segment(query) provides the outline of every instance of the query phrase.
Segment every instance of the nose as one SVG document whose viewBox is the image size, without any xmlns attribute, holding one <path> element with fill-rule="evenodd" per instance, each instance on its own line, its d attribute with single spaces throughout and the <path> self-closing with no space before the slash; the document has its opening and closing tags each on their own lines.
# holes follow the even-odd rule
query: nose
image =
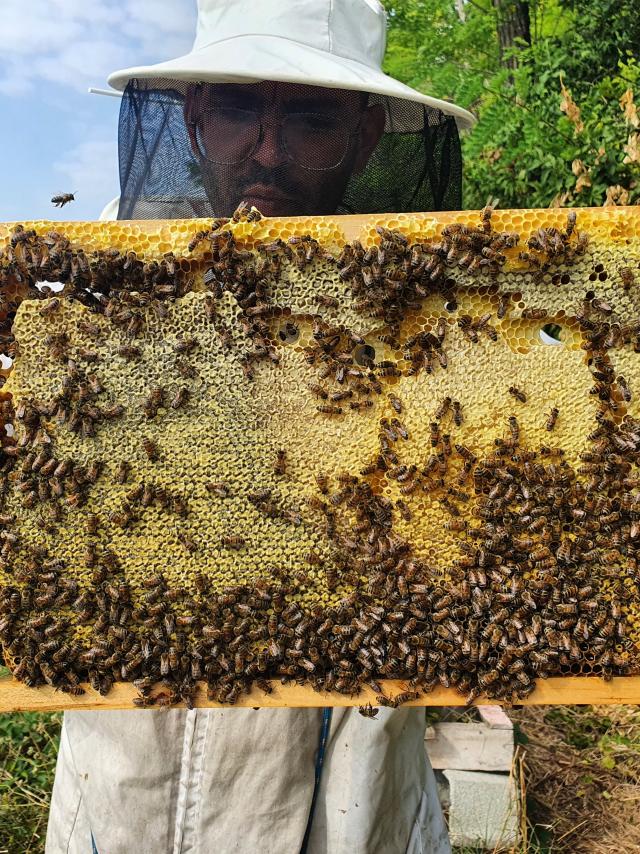
<svg viewBox="0 0 640 854">
<path fill-rule="evenodd" d="M 280 125 L 278 121 L 272 118 L 262 117 L 262 135 L 257 148 L 253 156 L 253 160 L 260 164 L 263 168 L 272 169 L 281 165 L 287 161 L 287 156 L 281 141 L 281 134 Z"/>
</svg>

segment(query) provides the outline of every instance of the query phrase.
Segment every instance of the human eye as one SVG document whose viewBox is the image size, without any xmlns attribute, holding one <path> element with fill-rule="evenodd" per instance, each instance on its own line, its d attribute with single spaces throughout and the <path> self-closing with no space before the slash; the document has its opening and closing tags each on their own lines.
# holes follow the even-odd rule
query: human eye
<svg viewBox="0 0 640 854">
<path fill-rule="evenodd" d="M 336 122 L 334 117 L 327 115 L 306 113 L 308 114 L 293 114 L 289 116 L 289 121 L 292 126 L 299 130 L 311 133 L 320 133 L 333 130 L 336 126 Z"/>
<path fill-rule="evenodd" d="M 232 107 L 223 106 L 219 106 L 210 111 L 211 116 L 218 122 L 239 127 L 251 124 L 255 121 L 255 114 L 249 111 L 244 110 Z"/>
</svg>

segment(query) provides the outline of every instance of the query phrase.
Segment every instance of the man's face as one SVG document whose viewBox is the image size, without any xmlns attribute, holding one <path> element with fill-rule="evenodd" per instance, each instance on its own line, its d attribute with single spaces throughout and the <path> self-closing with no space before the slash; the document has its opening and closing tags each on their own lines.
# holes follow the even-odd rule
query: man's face
<svg viewBox="0 0 640 854">
<path fill-rule="evenodd" d="M 243 199 L 268 216 L 322 215 L 335 212 L 351 175 L 364 167 L 383 130 L 384 114 L 381 107 L 365 107 L 361 93 L 293 84 L 263 82 L 255 84 L 204 84 L 189 87 L 185 104 L 185 115 L 194 152 L 198 160 L 206 192 L 216 215 L 229 216 Z"/>
</svg>

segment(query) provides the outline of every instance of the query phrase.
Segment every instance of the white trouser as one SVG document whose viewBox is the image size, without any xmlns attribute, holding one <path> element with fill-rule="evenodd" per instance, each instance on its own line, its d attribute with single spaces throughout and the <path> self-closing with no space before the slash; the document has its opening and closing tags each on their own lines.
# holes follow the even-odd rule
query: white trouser
<svg viewBox="0 0 640 854">
<path fill-rule="evenodd" d="M 322 717 L 321 709 L 229 709 L 217 710 L 169 710 L 70 712 L 65 714 L 48 827 L 46 854 L 90 854 L 92 832 L 99 854 L 297 854 L 305 832 L 314 786 L 314 770 Z M 423 709 L 380 710 L 376 719 L 365 719 L 354 709 L 334 709 L 308 850 L 309 854 L 451 854 L 448 838 L 436 791 L 435 780 L 424 750 L 425 713 Z"/>
</svg>

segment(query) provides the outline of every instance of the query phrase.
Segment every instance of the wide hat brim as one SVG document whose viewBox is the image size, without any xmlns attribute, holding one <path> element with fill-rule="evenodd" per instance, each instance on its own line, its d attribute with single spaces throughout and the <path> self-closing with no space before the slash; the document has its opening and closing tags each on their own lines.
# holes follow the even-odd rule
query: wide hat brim
<svg viewBox="0 0 640 854">
<path fill-rule="evenodd" d="M 422 104 L 454 117 L 459 129 L 469 128 L 477 121 L 470 112 L 453 103 L 425 95 L 385 74 L 377 68 L 282 37 L 248 34 L 214 42 L 175 59 L 153 65 L 134 67 L 117 71 L 109 75 L 108 82 L 116 90 L 123 91 L 131 79 L 145 80 L 154 88 L 172 88 L 171 81 L 190 82 L 249 83 L 267 80 L 360 91 Z"/>
</svg>

